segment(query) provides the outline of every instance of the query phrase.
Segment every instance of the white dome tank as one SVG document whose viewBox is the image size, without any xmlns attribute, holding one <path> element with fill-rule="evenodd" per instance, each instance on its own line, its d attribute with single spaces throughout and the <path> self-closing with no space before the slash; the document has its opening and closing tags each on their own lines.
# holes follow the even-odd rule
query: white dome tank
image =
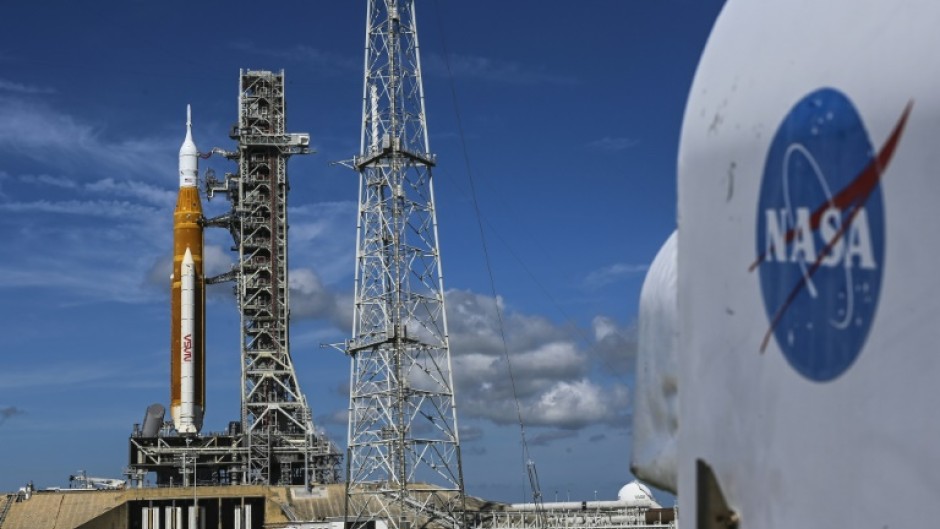
<svg viewBox="0 0 940 529">
<path fill-rule="evenodd" d="M 628 502 L 630 506 L 656 508 L 660 508 L 660 506 L 655 500 L 650 489 L 645 485 L 635 480 L 622 487 L 618 493 L 618 500 L 622 502 Z"/>
</svg>

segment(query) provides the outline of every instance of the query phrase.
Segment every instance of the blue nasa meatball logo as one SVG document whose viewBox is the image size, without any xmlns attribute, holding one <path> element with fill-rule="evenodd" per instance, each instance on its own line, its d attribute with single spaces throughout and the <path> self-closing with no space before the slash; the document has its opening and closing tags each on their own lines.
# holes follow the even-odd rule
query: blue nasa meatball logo
<svg viewBox="0 0 940 529">
<path fill-rule="evenodd" d="M 773 337 L 791 366 L 804 377 L 817 382 L 831 381 L 844 373 L 855 362 L 866 341 L 876 315 L 885 264 L 885 215 L 880 182 L 893 154 L 911 107 L 909 103 L 884 146 L 876 152 L 857 110 L 845 94 L 831 88 L 821 88 L 798 101 L 783 120 L 771 142 L 764 169 L 757 214 L 756 259 L 750 267 L 758 270 L 769 327 L 760 348 L 763 352 Z"/>
</svg>

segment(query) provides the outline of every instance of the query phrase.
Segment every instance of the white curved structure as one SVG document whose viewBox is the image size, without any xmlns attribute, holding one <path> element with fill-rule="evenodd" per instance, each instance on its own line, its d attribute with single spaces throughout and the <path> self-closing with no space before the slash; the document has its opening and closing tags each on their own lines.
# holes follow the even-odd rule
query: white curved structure
<svg viewBox="0 0 940 529">
<path fill-rule="evenodd" d="M 631 470 L 633 474 L 665 490 L 676 492 L 677 487 L 678 377 L 677 253 L 678 248 L 677 233 L 673 232 L 663 245 L 652 263 L 644 281 L 640 298 L 637 366 L 633 423 Z"/>
<path fill-rule="evenodd" d="M 937 279 L 940 187 L 940 61 L 935 59 L 940 3 L 924 0 L 901 2 L 838 0 L 728 0 L 711 33 L 689 92 L 679 147 L 678 266 L 680 429 L 678 452 L 679 506 L 688 527 L 712 527 L 717 515 L 747 528 L 779 529 L 803 527 L 927 527 L 940 520 L 940 423 L 937 419 L 940 372 L 937 349 L 940 338 L 940 283 Z M 904 497 L 904 507 L 890 508 L 895 497 Z"/>
<path fill-rule="evenodd" d="M 660 506 L 655 500 L 650 489 L 645 485 L 635 480 L 621 487 L 618 493 L 618 501 L 622 502 L 633 507 L 639 507 L 660 508 Z"/>
</svg>

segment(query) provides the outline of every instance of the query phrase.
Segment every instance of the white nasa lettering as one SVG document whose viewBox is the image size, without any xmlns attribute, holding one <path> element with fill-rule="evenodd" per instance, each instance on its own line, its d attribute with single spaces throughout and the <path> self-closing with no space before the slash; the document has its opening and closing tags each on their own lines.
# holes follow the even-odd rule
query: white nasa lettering
<svg viewBox="0 0 940 529">
<path fill-rule="evenodd" d="M 815 263 L 817 254 L 815 248 L 813 232 L 810 225 L 810 213 L 808 208 L 798 208 L 796 218 L 795 235 L 793 241 L 793 250 L 791 256 L 791 262 L 801 262 Z"/>
<path fill-rule="evenodd" d="M 820 234 L 824 242 L 831 241 L 835 238 L 841 228 L 841 211 L 836 208 L 827 208 L 823 214 L 820 221 Z M 833 243 L 829 251 L 822 259 L 821 264 L 829 267 L 833 267 L 839 264 L 842 260 L 844 249 L 844 242 L 842 237 L 841 237 Z"/>
<path fill-rule="evenodd" d="M 765 217 L 767 225 L 765 255 L 770 260 L 774 260 L 778 262 L 782 262 L 786 261 L 786 246 L 785 236 L 787 223 L 786 209 L 779 210 L 779 218 L 777 210 L 769 209 L 765 211 Z"/>
<path fill-rule="evenodd" d="M 853 267 L 853 258 L 857 256 L 859 259 L 859 267 L 863 269 L 875 269 L 877 266 L 874 259 L 869 226 L 866 210 L 861 208 L 848 230 L 847 245 L 845 263 L 847 267 Z"/>
<path fill-rule="evenodd" d="M 777 210 L 769 209 L 765 211 L 766 228 L 765 255 L 767 260 L 780 263 L 793 262 L 815 263 L 818 257 L 822 266 L 833 267 L 842 264 L 847 267 L 857 267 L 870 270 L 877 268 L 874 256 L 868 219 L 865 208 L 861 208 L 846 231 L 841 237 L 836 238 L 842 228 L 842 211 L 837 208 L 827 208 L 820 217 L 819 229 L 821 242 L 817 252 L 816 240 L 811 225 L 811 211 L 805 207 L 796 209 L 792 240 L 792 247 L 788 255 L 787 248 L 786 235 L 789 229 L 788 220 L 793 218 L 783 209 Z M 826 253 L 825 248 L 831 242 L 831 246 Z"/>
</svg>

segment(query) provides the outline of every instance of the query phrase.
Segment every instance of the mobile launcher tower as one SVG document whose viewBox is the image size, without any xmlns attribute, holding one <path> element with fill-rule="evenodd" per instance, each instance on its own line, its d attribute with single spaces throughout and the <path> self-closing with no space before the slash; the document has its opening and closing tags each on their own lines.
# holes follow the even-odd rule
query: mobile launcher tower
<svg viewBox="0 0 940 529">
<path fill-rule="evenodd" d="M 221 181 L 210 172 L 206 173 L 206 196 L 224 193 L 233 206 L 229 212 L 213 219 L 204 219 L 196 187 L 199 156 L 189 130 L 180 152 L 180 197 L 174 217 L 174 273 L 171 282 L 171 421 L 164 421 L 165 408 L 157 403 L 149 407 L 142 425 L 136 425 L 130 440 L 128 477 L 140 487 L 152 471 L 159 486 L 201 484 L 237 484 L 302 485 L 337 482 L 341 455 L 335 445 L 314 427 L 311 411 L 298 383 L 289 350 L 289 313 L 287 215 L 287 161 L 291 155 L 310 153 L 308 133 L 286 133 L 284 75 L 267 71 L 241 70 L 239 80 L 239 121 L 229 136 L 238 142 L 236 151 L 211 150 L 238 163 L 238 174 L 227 173 Z M 205 406 L 204 307 L 204 285 L 234 280 L 241 325 L 241 420 L 230 422 L 227 432 L 200 434 Z M 202 275 L 202 228 L 219 226 L 231 232 L 239 258 L 231 271 L 208 279 Z"/>
</svg>

